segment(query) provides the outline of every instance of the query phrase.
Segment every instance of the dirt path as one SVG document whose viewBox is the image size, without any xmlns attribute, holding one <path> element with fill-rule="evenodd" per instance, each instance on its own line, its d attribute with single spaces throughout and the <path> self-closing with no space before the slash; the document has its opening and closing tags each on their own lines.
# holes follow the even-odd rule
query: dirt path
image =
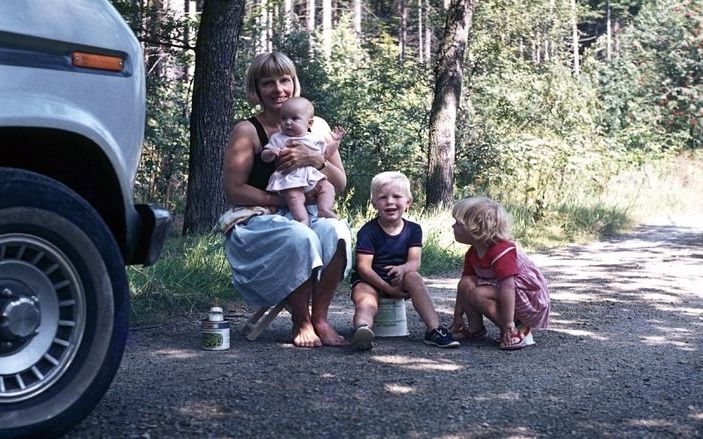
<svg viewBox="0 0 703 439">
<path fill-rule="evenodd" d="M 465 345 L 454 351 L 424 346 L 418 316 L 409 308 L 410 338 L 381 339 L 373 351 L 363 354 L 347 349 L 294 350 L 288 341 L 291 325 L 284 312 L 256 342 L 248 342 L 234 332 L 231 350 L 218 352 L 200 350 L 198 322 L 189 320 L 162 327 L 132 330 L 123 362 L 114 382 L 98 407 L 69 437 L 235 437 L 307 438 L 468 437 L 703 437 L 703 220 L 697 217 L 642 226 L 632 233 L 612 240 L 551 251 L 533 256 L 547 276 L 552 288 L 552 328 L 536 333 L 537 346 L 511 353 L 499 351 L 492 343 Z M 451 319 L 457 275 L 451 278 L 427 280 L 445 324 Z M 344 333 L 349 335 L 352 308 L 346 291 L 340 291 L 331 309 L 331 322 Z M 491 336 L 498 335 L 495 327 L 490 326 Z"/>
</svg>

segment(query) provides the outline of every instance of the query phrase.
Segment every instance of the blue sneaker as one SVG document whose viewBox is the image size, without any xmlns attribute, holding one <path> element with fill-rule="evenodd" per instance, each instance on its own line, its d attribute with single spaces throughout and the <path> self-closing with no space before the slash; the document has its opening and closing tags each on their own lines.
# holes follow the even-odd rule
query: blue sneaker
<svg viewBox="0 0 703 439">
<path fill-rule="evenodd" d="M 424 342 L 429 345 L 434 345 L 443 348 L 455 348 L 460 346 L 460 343 L 454 339 L 449 331 L 443 326 L 439 326 L 439 327 L 431 331 L 426 332 Z"/>
</svg>

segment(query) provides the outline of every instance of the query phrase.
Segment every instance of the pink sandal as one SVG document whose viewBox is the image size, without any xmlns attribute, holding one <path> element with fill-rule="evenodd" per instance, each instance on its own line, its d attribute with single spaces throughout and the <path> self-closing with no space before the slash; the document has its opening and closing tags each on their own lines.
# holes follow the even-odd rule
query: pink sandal
<svg viewBox="0 0 703 439">
<path fill-rule="evenodd" d="M 521 349 L 528 346 L 534 345 L 535 343 L 533 338 L 529 327 L 524 328 L 524 333 L 516 328 L 512 328 L 510 335 L 510 344 L 505 343 L 501 336 L 499 348 L 503 350 L 516 350 Z"/>
</svg>

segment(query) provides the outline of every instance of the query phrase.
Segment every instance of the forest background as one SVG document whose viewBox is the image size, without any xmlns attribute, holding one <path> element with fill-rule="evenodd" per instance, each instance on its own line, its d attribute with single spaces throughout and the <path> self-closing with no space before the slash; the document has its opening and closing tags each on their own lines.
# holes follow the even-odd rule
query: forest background
<svg viewBox="0 0 703 439">
<path fill-rule="evenodd" d="M 349 177 L 348 189 L 338 196 L 337 212 L 349 221 L 353 231 L 373 214 L 368 203 L 369 181 L 378 171 L 399 170 L 410 177 L 416 202 L 410 215 L 424 226 L 426 240 L 423 255 L 423 275 L 456 269 L 465 250 L 452 243 L 445 197 L 433 196 L 432 166 L 450 173 L 450 200 L 480 193 L 504 203 L 515 219 L 514 236 L 524 246 L 535 248 L 616 233 L 646 211 L 673 211 L 703 190 L 703 2 L 699 0 L 431 0 L 256 0 L 154 1 L 112 0 L 143 44 L 147 73 L 147 116 L 144 150 L 135 188 L 137 199 L 163 204 L 182 219 L 188 210 L 206 210 L 192 203 L 194 185 L 187 186 L 193 170 L 212 169 L 213 158 L 201 154 L 203 138 L 192 134 L 191 123 L 222 101 L 212 95 L 205 107 L 193 105 L 193 88 L 197 84 L 196 53 L 222 53 L 217 46 L 232 47 L 236 57 L 219 61 L 228 73 L 221 88 L 233 104 L 232 122 L 258 113 L 244 100 L 244 69 L 256 53 L 279 49 L 296 62 L 304 96 L 314 101 L 317 115 L 348 130 L 340 152 Z M 134 315 L 139 321 L 157 310 L 199 310 L 214 300 L 236 300 L 222 252 L 221 237 L 207 232 L 214 223 L 191 227 L 177 222 L 176 231 L 198 232 L 170 239 L 161 261 L 153 267 L 130 268 Z M 438 161 L 430 130 L 438 66 L 454 8 L 462 4 L 470 10 L 466 49 L 460 61 L 461 95 L 446 156 Z M 228 25 L 226 8 L 232 6 L 242 19 L 236 32 Z M 217 32 L 198 36 L 199 25 L 208 18 Z M 221 185 L 198 190 L 221 192 Z"/>
</svg>

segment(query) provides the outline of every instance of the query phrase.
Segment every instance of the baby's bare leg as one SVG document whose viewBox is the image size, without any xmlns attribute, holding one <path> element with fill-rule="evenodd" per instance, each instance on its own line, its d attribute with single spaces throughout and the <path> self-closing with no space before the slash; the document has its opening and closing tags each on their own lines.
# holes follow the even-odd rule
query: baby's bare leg
<svg viewBox="0 0 703 439">
<path fill-rule="evenodd" d="M 310 224 L 309 216 L 305 206 L 305 195 L 302 188 L 295 188 L 291 189 L 287 189 L 280 192 L 285 201 L 287 206 L 295 220 L 308 225 Z"/>
<path fill-rule="evenodd" d="M 324 179 L 317 183 L 316 192 L 316 197 L 318 209 L 318 216 L 328 218 L 337 218 L 333 211 L 335 199 L 335 191 L 333 185 L 328 180 Z"/>
</svg>

